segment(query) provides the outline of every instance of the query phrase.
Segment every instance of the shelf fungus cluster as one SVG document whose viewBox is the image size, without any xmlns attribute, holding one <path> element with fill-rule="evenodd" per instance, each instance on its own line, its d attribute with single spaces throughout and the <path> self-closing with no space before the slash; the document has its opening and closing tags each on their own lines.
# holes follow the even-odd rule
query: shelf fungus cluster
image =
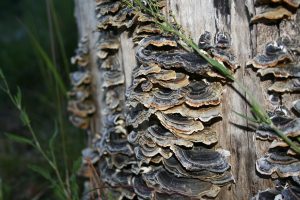
<svg viewBox="0 0 300 200">
<path fill-rule="evenodd" d="M 268 23 L 274 23 L 278 22 L 283 19 L 287 19 L 292 17 L 291 16 L 295 13 L 298 8 L 300 4 L 300 0 L 256 0 L 255 2 L 256 6 L 259 6 L 263 8 L 262 12 L 254 16 L 251 20 L 252 23 L 261 23 L 259 22 Z"/>
<path fill-rule="evenodd" d="M 276 189 L 272 189 L 261 192 L 253 199 L 271 199 L 276 197 L 284 199 L 300 199 L 300 182 L 296 180 L 300 177 L 300 160 L 298 155 L 284 142 L 267 126 L 259 126 L 256 132 L 258 137 L 258 138 L 271 141 L 272 142 L 266 155 L 258 159 L 256 163 L 256 168 L 259 173 L 263 175 L 269 176 L 278 180 L 276 184 Z M 264 53 L 256 56 L 250 63 L 254 68 L 258 69 L 257 72 L 261 77 L 271 76 L 273 82 L 269 88 L 268 86 L 268 92 L 274 96 L 279 96 L 282 100 L 282 95 L 289 93 L 298 93 L 300 90 L 299 80 L 300 82 L 299 71 L 299 41 L 290 39 L 286 37 L 280 37 L 277 41 L 268 43 L 265 47 Z M 269 115 L 275 125 L 288 137 L 299 146 L 300 124 L 299 99 L 293 102 L 293 107 L 289 109 L 285 106 L 279 106 L 273 111 L 268 113 Z"/>
<path fill-rule="evenodd" d="M 90 118 L 95 111 L 96 107 L 91 99 L 90 83 L 91 85 L 91 76 L 88 64 L 89 64 L 89 56 L 88 41 L 87 37 L 83 37 L 79 42 L 78 47 L 76 51 L 76 55 L 71 59 L 72 64 L 78 64 L 78 70 L 70 74 L 72 89 L 67 93 L 70 99 L 68 103 L 68 110 L 71 114 L 70 116 L 70 120 L 74 126 L 84 129 L 88 129 L 90 124 Z"/>
<path fill-rule="evenodd" d="M 133 71 L 133 81 L 126 94 L 128 107 L 126 119 L 128 127 L 131 131 L 127 139 L 134 147 L 134 152 L 140 167 L 139 178 L 133 181 L 138 181 L 145 187 L 145 191 L 133 185 L 136 193 L 147 199 L 156 199 L 161 195 L 180 195 L 182 199 L 189 198 L 201 199 L 206 197 L 213 198 L 217 196 L 222 186 L 233 182 L 233 178 L 230 172 L 230 168 L 222 149 L 217 150 L 214 146 L 218 141 L 217 133 L 210 127 L 221 117 L 220 105 L 223 91 L 222 78 L 217 75 L 205 60 L 195 54 L 182 49 L 175 38 L 153 34 L 141 40 L 138 45 L 136 54 L 137 66 Z M 221 32 L 217 34 L 215 44 L 211 44 L 211 34 L 207 32 L 200 37 L 199 46 L 234 71 L 237 66 L 234 61 L 234 57 L 230 52 L 230 37 L 227 33 Z"/>
<path fill-rule="evenodd" d="M 194 199 L 213 198 L 217 197 L 222 187 L 234 182 L 227 159 L 229 152 L 216 146 L 218 139 L 217 134 L 212 127 L 221 117 L 221 102 L 224 84 L 226 80 L 213 70 L 209 64 L 199 56 L 180 47 L 177 39 L 163 34 L 155 25 L 152 18 L 126 6 L 118 0 L 96 0 L 97 6 L 96 11 L 100 36 L 97 47 L 101 92 L 100 96 L 101 132 L 93 138 L 93 147 L 83 151 L 84 165 L 89 163 L 97 167 L 104 188 L 109 188 L 115 199 L 149 199 L 162 200 L 178 198 L 183 200 Z M 230 49 L 231 39 L 228 33 L 222 32 L 216 34 L 215 41 L 211 42 L 211 33 L 205 32 L 200 38 L 198 46 L 233 71 L 237 68 L 235 59 Z M 131 32 L 132 41 L 137 45 L 136 54 L 137 65 L 132 74 L 133 78 L 132 83 L 126 90 L 124 71 L 120 58 L 120 36 L 125 30 Z M 159 1 L 159 6 L 163 7 L 165 2 Z"/>
</svg>

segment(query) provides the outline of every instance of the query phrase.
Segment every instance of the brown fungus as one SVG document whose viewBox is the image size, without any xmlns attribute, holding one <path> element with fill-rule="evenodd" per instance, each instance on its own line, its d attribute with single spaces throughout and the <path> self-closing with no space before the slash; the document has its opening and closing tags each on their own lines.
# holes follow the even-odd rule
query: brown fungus
<svg viewBox="0 0 300 200">
<path fill-rule="evenodd" d="M 263 12 L 254 16 L 251 20 L 251 23 L 270 22 L 277 22 L 282 19 L 289 18 L 294 14 L 286 8 L 281 6 L 279 6 L 275 8 L 271 8 L 267 9 Z"/>
<path fill-rule="evenodd" d="M 176 73 L 176 77 L 175 79 L 167 80 L 162 80 L 156 79 L 155 75 L 151 76 L 149 76 L 149 78 L 152 83 L 156 83 L 166 88 L 173 89 L 171 90 L 176 90 L 184 87 L 188 85 L 189 85 L 189 76 L 183 73 Z"/>
<path fill-rule="evenodd" d="M 88 164 L 90 162 L 93 164 L 97 163 L 99 161 L 100 157 L 97 151 L 93 149 L 89 148 L 85 148 L 81 153 L 82 153 L 83 164 Z"/>
<path fill-rule="evenodd" d="M 142 153 L 145 157 L 153 157 L 159 155 L 166 159 L 170 158 L 173 154 L 169 149 L 160 147 L 156 145 L 155 145 L 152 147 L 148 145 L 149 143 L 150 142 L 141 143 L 142 140 L 143 142 L 143 138 L 140 138 L 140 146 L 138 147 L 134 147 L 136 148 L 134 149 L 139 148 Z"/>
<path fill-rule="evenodd" d="M 231 45 L 231 38 L 229 33 L 225 32 L 218 32 L 215 37 L 215 41 L 216 47 L 223 48 L 229 48 Z"/>
<path fill-rule="evenodd" d="M 68 111 L 69 111 L 73 114 L 80 117 L 87 117 L 89 115 L 93 114 L 96 110 L 96 108 L 93 102 L 89 101 L 80 102 L 72 100 L 68 102 Z"/>
<path fill-rule="evenodd" d="M 186 169 L 192 171 L 207 170 L 211 172 L 222 173 L 223 173 L 229 169 L 230 167 L 225 158 L 222 154 L 216 151 L 202 147 L 194 147 L 191 149 L 184 149 L 178 146 L 172 146 L 171 149 L 174 153 L 176 157 L 179 161 L 184 167 Z"/>
<path fill-rule="evenodd" d="M 153 64 L 153 63 L 149 65 L 141 65 L 141 66 L 134 69 L 133 72 L 133 77 L 135 78 L 142 75 L 146 75 L 150 74 L 159 73 L 161 72 L 161 68 L 156 64 Z"/>
<path fill-rule="evenodd" d="M 76 71 L 70 74 L 71 84 L 74 86 L 79 86 L 84 84 L 88 84 L 91 83 L 91 75 L 89 71 Z"/>
<path fill-rule="evenodd" d="M 299 176 L 300 174 L 300 162 L 297 158 L 290 156 L 287 155 L 285 150 L 274 149 L 273 151 L 268 153 L 264 156 L 256 161 L 256 168 L 259 173 L 264 175 L 268 175 L 273 177 L 276 178 L 278 177 L 285 178 L 293 176 Z"/>
<path fill-rule="evenodd" d="M 103 41 L 101 41 L 98 47 L 98 49 L 104 50 L 107 51 L 114 50 L 118 50 L 120 47 L 120 41 L 116 38 L 110 38 L 112 39 L 107 39 Z"/>
<path fill-rule="evenodd" d="M 217 133 L 210 128 L 205 127 L 203 130 L 194 132 L 193 133 L 188 135 L 184 133 L 174 133 L 177 137 L 190 141 L 194 142 L 201 143 L 208 145 L 211 145 L 217 143 L 218 141 Z"/>
<path fill-rule="evenodd" d="M 90 119 L 86 117 L 80 117 L 75 115 L 71 115 L 69 118 L 69 119 L 74 126 L 82 129 L 87 129 L 89 127 Z"/>
<path fill-rule="evenodd" d="M 193 107 L 198 107 L 210 105 L 216 105 L 220 104 L 222 91 L 223 91 L 223 88 L 221 84 L 216 82 L 212 83 L 209 83 L 205 81 L 193 81 L 185 88 L 184 89 L 186 94 L 185 99 L 186 104 Z"/>
<path fill-rule="evenodd" d="M 157 168 L 147 173 L 143 174 L 143 178 L 148 186 L 152 187 L 156 190 L 163 193 L 171 194 L 171 195 L 175 194 L 179 194 L 190 197 L 203 199 L 205 197 L 216 197 L 220 191 L 219 187 L 208 182 L 202 181 L 198 179 L 179 177 L 177 177 L 162 168 Z"/>
<path fill-rule="evenodd" d="M 177 77 L 177 75 L 175 71 L 173 70 L 166 70 L 162 69 L 160 72 L 148 75 L 149 78 L 153 80 L 159 80 L 164 81 L 175 80 Z"/>
<path fill-rule="evenodd" d="M 138 196 L 143 198 L 146 199 L 152 199 L 153 193 L 153 189 L 148 187 L 144 181 L 141 176 L 134 176 L 132 180 L 132 185 L 135 192 Z"/>
<path fill-rule="evenodd" d="M 266 44 L 264 54 L 258 55 L 253 58 L 249 63 L 248 61 L 248 65 L 252 65 L 254 67 L 259 69 L 263 69 L 269 67 L 275 67 L 282 63 L 289 62 L 292 60 L 292 59 L 285 45 L 282 44 L 276 41 L 272 42 L 270 42 Z"/>
<path fill-rule="evenodd" d="M 275 4 L 282 4 L 284 3 L 294 8 L 298 8 L 300 4 L 300 1 L 298 0 L 256 0 L 255 3 L 255 5 L 261 5 L 274 3 Z"/>
<path fill-rule="evenodd" d="M 131 126 L 134 128 L 136 128 L 141 124 L 146 121 L 149 121 L 150 116 L 155 112 L 153 109 L 147 109 L 141 104 L 139 104 L 135 107 L 129 107 L 127 113 L 126 117 L 126 121 L 127 125 Z"/>
<path fill-rule="evenodd" d="M 173 145 L 176 145 L 188 147 L 192 147 L 193 145 L 193 143 L 184 139 L 177 138 L 175 135 L 168 131 L 164 129 L 157 125 L 153 125 L 147 129 L 147 133 L 149 133 L 144 136 L 151 138 L 158 146 L 165 147 L 169 147 Z"/>
<path fill-rule="evenodd" d="M 125 81 L 124 74 L 119 71 L 115 71 L 117 70 L 113 71 L 104 71 L 102 75 L 103 77 L 103 82 L 102 87 L 106 88 L 107 87 L 115 86 L 117 85 L 124 84 Z"/>
<path fill-rule="evenodd" d="M 210 32 L 206 31 L 200 36 L 198 43 L 199 48 L 206 50 L 210 49 L 212 47 L 211 42 L 212 37 Z"/>
<path fill-rule="evenodd" d="M 105 2 L 97 3 L 96 12 L 100 14 L 100 15 L 104 15 L 116 13 L 121 7 L 122 3 L 119 1 L 109 1 Z"/>
<path fill-rule="evenodd" d="M 300 114 L 300 99 L 299 99 L 293 102 L 293 109 L 298 113 L 296 114 Z"/>
<path fill-rule="evenodd" d="M 182 92 L 177 90 L 178 91 L 167 89 L 160 89 L 156 88 L 150 92 L 137 93 L 133 92 L 132 91 L 131 98 L 135 99 L 141 103 L 146 107 L 149 108 L 153 108 L 157 110 L 165 110 L 172 107 L 176 105 L 182 104 L 184 101 L 183 94 Z"/>
<path fill-rule="evenodd" d="M 208 122 L 213 119 L 216 118 L 221 117 L 221 108 L 220 106 L 204 107 L 196 108 L 196 109 L 185 104 L 181 104 L 181 105 L 173 107 L 162 112 L 165 114 L 173 114 L 177 113 L 185 117 L 189 117 L 194 119 L 198 119 L 203 122 Z"/>
<path fill-rule="evenodd" d="M 151 51 L 140 47 L 137 51 L 136 58 L 137 56 L 138 61 L 145 65 L 147 65 L 151 63 L 157 63 L 167 69 L 174 68 L 181 68 L 190 73 L 194 73 L 200 75 L 214 76 L 214 77 L 218 76 L 213 71 L 207 62 L 204 58 L 200 57 L 196 54 L 187 52 L 183 50 L 157 51 L 153 50 Z"/>
<path fill-rule="evenodd" d="M 159 36 L 153 36 L 145 38 L 144 39 L 140 41 L 139 46 L 145 48 L 151 45 L 158 47 L 169 46 L 173 47 L 177 47 L 177 43 L 174 39 L 170 38 L 163 37 Z"/>
<path fill-rule="evenodd" d="M 164 167 L 171 173 L 175 174 L 178 177 L 188 177 L 200 179 L 200 180 L 210 182 L 217 185 L 224 185 L 234 181 L 233 177 L 231 173 L 227 171 L 223 173 L 217 173 L 211 172 L 207 170 L 191 171 L 184 169 L 183 167 L 177 159 L 173 156 L 171 158 L 163 160 Z"/>
<path fill-rule="evenodd" d="M 84 86 L 74 87 L 67 93 L 70 98 L 75 100 L 78 101 L 83 101 L 87 99 L 91 94 L 90 88 L 87 86 L 86 86 L 82 85 Z"/>
<path fill-rule="evenodd" d="M 268 91 L 281 93 L 292 92 L 299 92 L 300 90 L 300 79 L 298 78 L 296 79 L 290 79 L 283 81 L 279 81 L 275 82 L 272 86 L 268 88 Z"/>
<path fill-rule="evenodd" d="M 71 58 L 71 63 L 73 64 L 77 64 L 81 67 L 86 67 L 89 63 L 89 48 L 88 37 L 85 36 L 81 38 L 78 44 L 78 48 L 76 50 L 76 55 Z"/>
<path fill-rule="evenodd" d="M 275 77 L 280 78 L 286 78 L 293 77 L 300 78 L 300 65 L 298 64 L 287 64 L 287 65 L 276 67 L 260 69 L 258 70 L 258 74 L 262 75 L 260 76 L 265 76 L 271 74 Z"/>
<path fill-rule="evenodd" d="M 186 117 L 184 117 L 179 114 L 162 114 L 164 113 L 158 111 L 155 114 L 160 121 L 160 122 L 164 127 L 170 131 L 175 134 L 191 134 L 195 132 L 200 131 L 204 129 L 204 127 L 201 121 L 197 121 L 193 119 Z"/>
<path fill-rule="evenodd" d="M 119 106 L 120 102 L 119 92 L 115 90 L 108 90 L 106 93 L 105 102 L 109 109 L 115 109 Z"/>
</svg>

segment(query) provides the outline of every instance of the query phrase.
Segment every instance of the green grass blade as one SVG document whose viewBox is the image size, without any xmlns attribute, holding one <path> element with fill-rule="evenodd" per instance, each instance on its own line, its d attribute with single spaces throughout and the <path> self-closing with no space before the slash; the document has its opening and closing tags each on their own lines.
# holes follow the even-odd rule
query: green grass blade
<svg viewBox="0 0 300 200">
<path fill-rule="evenodd" d="M 240 113 L 233 110 L 232 111 L 232 112 L 241 117 L 245 119 L 254 123 L 259 123 L 256 119 L 249 117 Z"/>
<path fill-rule="evenodd" d="M 44 62 L 45 62 L 46 66 L 51 72 L 61 91 L 65 96 L 67 91 L 67 90 L 64 82 L 61 76 L 56 67 L 49 57 L 48 55 L 37 40 L 33 34 L 27 29 L 26 29 L 31 41 L 33 46 L 37 52 L 41 57 Z"/>
<path fill-rule="evenodd" d="M 28 165 L 29 168 L 33 171 L 40 175 L 44 178 L 52 183 L 56 182 L 55 181 L 51 176 L 48 170 L 46 170 L 46 169 L 36 165 Z"/>
<path fill-rule="evenodd" d="M 20 136 L 16 134 L 8 133 L 4 134 L 7 136 L 9 140 L 13 141 L 18 143 L 32 145 L 33 147 L 33 143 L 31 139 L 21 136 Z"/>
<path fill-rule="evenodd" d="M 3 192 L 4 194 L 3 190 L 3 186 L 1 176 L 0 179 L 0 200 L 4 200 L 4 195 Z"/>
<path fill-rule="evenodd" d="M 60 29 L 59 24 L 58 18 L 55 7 L 54 8 L 54 4 L 51 0 L 49 3 L 50 5 L 50 9 L 53 19 L 54 31 L 58 40 L 58 44 L 60 48 L 60 53 L 61 51 L 62 58 L 64 65 L 65 73 L 68 75 L 70 72 L 69 59 L 67 57 L 65 48 L 64 43 L 63 37 Z"/>
</svg>

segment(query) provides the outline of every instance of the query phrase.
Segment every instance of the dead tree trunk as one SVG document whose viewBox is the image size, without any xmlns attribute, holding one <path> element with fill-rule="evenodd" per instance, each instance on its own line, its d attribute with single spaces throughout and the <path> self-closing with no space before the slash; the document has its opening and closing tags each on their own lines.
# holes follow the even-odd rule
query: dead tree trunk
<svg viewBox="0 0 300 200">
<path fill-rule="evenodd" d="M 240 67 L 234 75 L 243 82 L 249 89 L 254 97 L 266 108 L 271 111 L 283 105 L 290 109 L 294 100 L 299 98 L 299 94 L 293 92 L 300 88 L 286 92 L 268 92 L 268 88 L 277 80 L 272 77 L 259 77 L 253 67 L 247 67 L 246 63 L 259 54 L 263 53 L 265 46 L 268 42 L 277 40 L 281 36 L 288 36 L 292 38 L 299 37 L 299 12 L 296 13 L 296 9 L 292 9 L 293 13 L 290 20 L 285 20 L 270 24 L 250 24 L 250 19 L 261 11 L 261 7 L 255 7 L 253 0 L 213 0 L 206 1 L 194 0 L 168 0 L 165 9 L 166 13 L 171 10 L 185 31 L 193 37 L 194 41 L 198 41 L 201 34 L 208 30 L 213 36 L 219 32 L 228 32 L 231 36 L 232 50 Z M 96 3 L 92 0 L 76 0 L 76 17 L 78 24 L 80 36 L 88 38 L 87 47 L 89 51 L 88 57 L 89 65 L 83 69 L 91 72 L 91 97 L 95 102 L 96 110 L 90 119 L 89 124 L 86 128 L 90 138 L 90 147 L 104 154 L 101 144 L 106 143 L 103 139 L 108 115 L 110 115 L 108 107 L 114 107 L 115 96 L 120 99 L 118 113 L 122 117 L 110 116 L 115 118 L 109 120 L 116 120 L 117 134 L 123 135 L 114 139 L 124 141 L 132 128 L 127 129 L 130 124 L 125 125 L 124 117 L 128 111 L 125 107 L 125 92 L 132 85 L 133 77 L 133 69 L 137 66 L 136 59 L 136 47 L 132 40 L 132 34 L 126 30 L 114 29 L 103 31 L 97 29 L 98 20 L 95 13 Z M 232 110 L 241 113 L 250 113 L 249 107 L 243 98 L 244 92 L 240 94 L 227 83 L 224 88 L 221 100 L 221 111 L 222 119 L 210 125 L 217 133 L 218 142 L 213 149 L 221 148 L 230 151 L 230 156 L 228 160 L 235 183 L 222 187 L 216 199 L 249 199 L 261 191 L 275 187 L 269 176 L 264 176 L 257 172 L 255 165 L 258 159 L 264 156 L 269 150 L 270 142 L 257 140 L 255 132 L 246 120 L 234 114 Z M 103 64 L 107 56 L 113 56 L 118 65 L 116 70 L 120 72 L 118 79 L 120 83 L 103 86 L 113 80 L 115 76 L 110 76 L 108 66 L 103 70 Z M 121 42 L 115 47 L 106 47 L 109 51 L 108 55 L 99 46 L 112 38 Z M 111 179 L 117 177 L 101 177 L 109 186 L 117 187 Z M 135 189 L 128 189 L 127 193 L 123 195 L 129 198 L 134 197 Z M 114 159 L 118 159 L 113 148 L 107 153 L 112 155 Z M 122 195 L 122 190 L 114 188 L 114 192 Z M 126 158 L 128 162 L 133 162 L 128 153 Z M 299 169 L 293 176 L 299 176 Z M 271 103 L 270 98 L 276 99 Z M 101 4 L 101 0 L 97 0 L 98 4 Z M 163 165 L 159 161 L 157 165 Z M 113 176 L 114 172 L 108 172 Z M 113 140 L 114 136 L 108 139 Z M 100 159 L 103 163 L 105 159 Z"/>
</svg>

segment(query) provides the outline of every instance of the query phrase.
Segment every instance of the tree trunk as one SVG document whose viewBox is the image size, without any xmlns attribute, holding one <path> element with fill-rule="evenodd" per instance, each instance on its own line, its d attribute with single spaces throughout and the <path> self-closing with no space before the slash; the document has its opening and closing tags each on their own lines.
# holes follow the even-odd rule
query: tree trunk
<svg viewBox="0 0 300 200">
<path fill-rule="evenodd" d="M 274 82 L 274 78 L 265 78 L 259 77 L 253 68 L 245 66 L 253 57 L 264 51 L 266 43 L 274 41 L 280 36 L 287 35 L 293 38 L 299 34 L 299 29 L 296 25 L 300 22 L 299 14 L 292 15 L 292 19 L 280 21 L 276 24 L 256 24 L 250 25 L 250 18 L 262 11 L 260 7 L 255 7 L 253 0 L 213 0 L 204 1 L 196 0 L 168 0 L 165 9 L 166 13 L 171 10 L 187 34 L 191 35 L 194 41 L 198 41 L 201 34 L 208 30 L 213 36 L 220 32 L 228 32 L 231 36 L 232 41 L 231 49 L 240 68 L 235 72 L 235 77 L 248 87 L 253 97 L 257 99 L 265 109 L 272 110 L 283 104 L 288 108 L 292 108 L 292 103 L 295 99 L 299 99 L 299 93 L 286 93 L 278 95 L 282 101 L 270 102 L 270 97 L 275 95 L 267 91 Z M 125 138 L 133 128 L 128 128 L 129 124 L 125 125 L 124 117 L 129 113 L 125 105 L 129 100 L 125 100 L 125 92 L 132 85 L 133 77 L 133 69 L 137 66 L 136 57 L 136 47 L 131 39 L 132 35 L 127 30 L 113 29 L 118 31 L 97 30 L 97 20 L 95 12 L 96 4 L 93 0 L 76 0 L 76 9 L 75 13 L 81 38 L 85 36 L 89 39 L 87 45 L 89 52 L 89 63 L 87 67 L 79 66 L 80 70 L 90 71 L 92 79 L 91 86 L 91 99 L 95 101 L 96 111 L 90 118 L 89 126 L 85 127 L 90 137 L 89 147 L 98 151 L 103 156 L 111 155 L 116 158 L 114 150 L 106 152 L 103 146 L 105 134 L 109 128 L 106 122 L 108 116 L 115 117 L 109 111 L 113 107 L 112 102 L 115 95 L 120 100 L 117 113 L 122 116 L 114 119 L 119 121 L 114 125 L 117 133 L 124 136 L 115 136 L 118 141 Z M 271 179 L 258 173 L 255 165 L 258 159 L 266 154 L 270 145 L 268 141 L 257 140 L 251 124 L 246 120 L 235 114 L 231 111 L 247 114 L 251 112 L 244 98 L 245 94 L 241 90 L 239 94 L 230 84 L 225 84 L 221 101 L 221 111 L 222 119 L 210 125 L 217 133 L 218 142 L 212 149 L 220 148 L 230 151 L 230 156 L 227 160 L 231 167 L 230 171 L 234 177 L 235 183 L 223 186 L 216 199 L 249 199 L 254 196 L 260 191 L 275 187 Z M 110 56 L 115 56 L 119 63 L 115 70 L 120 72 L 119 83 L 104 86 L 110 80 L 105 80 L 104 75 L 108 74 L 110 69 L 102 69 L 101 64 Z M 101 49 L 101 42 L 111 39 L 112 36 L 121 42 L 118 49 L 111 48 L 108 56 L 99 56 L 99 52 L 104 53 Z M 103 181 L 114 187 L 112 191 L 121 195 L 122 191 L 115 188 L 119 185 L 113 185 L 111 178 L 101 174 Z M 130 191 L 125 195 L 128 199 L 134 190 L 126 188 Z M 100 158 L 100 167 L 106 158 Z M 133 158 L 127 158 L 129 163 Z"/>
</svg>

